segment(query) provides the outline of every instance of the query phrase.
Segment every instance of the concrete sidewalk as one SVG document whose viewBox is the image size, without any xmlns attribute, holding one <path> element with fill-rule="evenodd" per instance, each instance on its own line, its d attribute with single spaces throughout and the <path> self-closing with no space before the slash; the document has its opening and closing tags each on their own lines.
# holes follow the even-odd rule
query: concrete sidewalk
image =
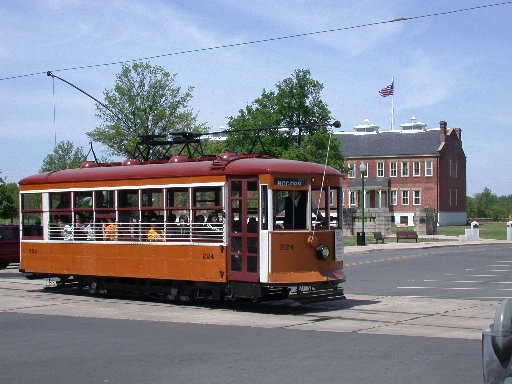
<svg viewBox="0 0 512 384">
<path fill-rule="evenodd" d="M 384 244 L 380 243 L 376 244 L 373 236 L 366 239 L 366 246 L 346 246 L 343 251 L 347 254 L 351 254 L 368 252 L 386 250 L 386 251 L 393 250 L 407 249 L 426 248 L 438 247 L 455 246 L 477 245 L 490 244 L 512 244 L 511 241 L 504 240 L 482 239 L 475 241 L 460 241 L 457 236 L 430 235 L 420 237 L 417 243 L 413 240 L 400 240 L 398 243 L 395 236 L 390 236 L 385 238 Z M 431 239 L 434 241 L 429 241 L 426 239 Z"/>
</svg>

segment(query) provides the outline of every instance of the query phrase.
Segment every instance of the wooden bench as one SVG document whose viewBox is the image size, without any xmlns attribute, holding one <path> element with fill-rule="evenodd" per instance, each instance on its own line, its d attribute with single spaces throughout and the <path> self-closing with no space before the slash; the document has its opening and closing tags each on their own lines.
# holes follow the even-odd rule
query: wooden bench
<svg viewBox="0 0 512 384">
<path fill-rule="evenodd" d="M 417 243 L 418 241 L 418 237 L 417 232 L 413 231 L 397 231 L 396 234 L 396 238 L 398 243 L 399 238 L 400 239 L 415 239 Z"/>
<path fill-rule="evenodd" d="M 381 232 L 373 232 L 374 238 L 375 238 L 375 242 L 377 245 L 378 241 L 381 241 L 383 245 L 384 243 L 384 237 L 383 237 Z"/>
</svg>

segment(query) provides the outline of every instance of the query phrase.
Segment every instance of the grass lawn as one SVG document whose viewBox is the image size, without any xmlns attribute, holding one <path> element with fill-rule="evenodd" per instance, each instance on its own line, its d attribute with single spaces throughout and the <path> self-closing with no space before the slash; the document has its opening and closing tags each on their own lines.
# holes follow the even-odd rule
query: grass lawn
<svg viewBox="0 0 512 384">
<path fill-rule="evenodd" d="M 479 226 L 480 238 L 487 239 L 506 240 L 506 222 L 481 222 Z M 465 229 L 470 229 L 469 225 L 464 226 L 440 226 L 437 230 L 437 234 L 441 235 L 454 236 L 465 235 Z M 356 236 L 344 236 L 344 246 L 351 246 L 356 245 Z M 366 232 L 366 243 L 368 244 L 374 241 L 373 232 Z M 437 241 L 446 241 L 444 240 L 434 239 L 428 236 L 423 237 L 419 237 L 418 241 L 430 241 L 428 242 Z M 409 230 L 414 230 L 414 228 L 410 226 Z M 391 232 L 395 233 L 396 229 Z"/>
<path fill-rule="evenodd" d="M 487 239 L 506 240 L 506 222 L 483 222 L 479 224 L 479 230 L 480 238 Z M 469 229 L 471 227 L 469 226 L 446 226 L 438 227 L 438 234 L 447 235 L 453 236 L 464 235 L 465 229 Z"/>
</svg>

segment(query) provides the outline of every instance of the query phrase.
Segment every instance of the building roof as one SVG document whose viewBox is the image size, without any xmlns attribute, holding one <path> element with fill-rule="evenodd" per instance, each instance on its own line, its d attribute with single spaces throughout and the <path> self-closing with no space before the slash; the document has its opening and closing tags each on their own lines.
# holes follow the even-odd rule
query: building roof
<svg viewBox="0 0 512 384">
<path fill-rule="evenodd" d="M 415 156 L 437 156 L 440 143 L 440 132 L 438 128 L 424 131 L 382 131 L 378 133 L 361 134 L 347 133 L 336 135 L 341 141 L 340 149 L 346 158 L 357 157 Z"/>
</svg>

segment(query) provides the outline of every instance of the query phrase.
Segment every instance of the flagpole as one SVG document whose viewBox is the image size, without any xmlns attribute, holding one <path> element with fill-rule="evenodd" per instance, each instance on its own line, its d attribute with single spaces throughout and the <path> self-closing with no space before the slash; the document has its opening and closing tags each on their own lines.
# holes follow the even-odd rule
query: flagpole
<svg viewBox="0 0 512 384">
<path fill-rule="evenodd" d="M 393 90 L 391 100 L 391 130 L 394 130 L 394 121 L 395 123 L 394 116 L 394 80 L 394 75 L 392 78 L 392 82 Z"/>
</svg>

